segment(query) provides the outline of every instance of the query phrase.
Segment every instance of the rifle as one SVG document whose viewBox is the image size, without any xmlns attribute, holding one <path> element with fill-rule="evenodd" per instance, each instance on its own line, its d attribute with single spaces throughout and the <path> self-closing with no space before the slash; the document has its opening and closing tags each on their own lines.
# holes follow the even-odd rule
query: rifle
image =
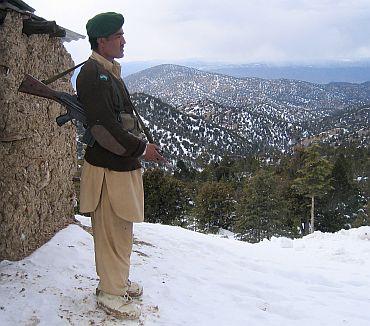
<svg viewBox="0 0 370 326">
<path fill-rule="evenodd" d="M 65 92 L 56 91 L 47 86 L 45 83 L 49 83 L 49 80 L 54 81 L 55 79 L 49 79 L 44 83 L 27 74 L 19 87 L 18 91 L 36 96 L 53 100 L 66 107 L 67 111 L 66 113 L 59 116 L 56 119 L 58 126 L 62 126 L 69 121 L 74 120 L 81 122 L 86 130 L 81 141 L 91 147 L 92 147 L 96 141 L 90 130 L 85 112 L 82 105 L 79 101 L 76 95 L 71 95 Z M 123 155 L 122 146 L 102 127 L 93 126 L 96 127 L 94 131 L 94 135 L 99 136 L 99 144 L 105 148 L 118 155 Z M 153 138 L 149 130 L 145 125 L 133 104 L 131 104 L 146 137 L 150 143 L 154 143 Z"/>
<path fill-rule="evenodd" d="M 35 78 L 27 74 L 19 87 L 18 91 L 29 94 L 44 98 L 50 99 L 55 101 L 66 107 L 67 111 L 66 113 L 59 116 L 55 119 L 59 127 L 70 121 L 75 120 L 81 122 L 86 130 L 81 141 L 91 147 L 95 144 L 95 140 L 91 133 L 87 127 L 88 123 L 84 110 L 81 103 L 78 100 L 76 95 L 72 95 L 65 92 L 56 91 L 52 89 L 46 85 Z"/>
</svg>

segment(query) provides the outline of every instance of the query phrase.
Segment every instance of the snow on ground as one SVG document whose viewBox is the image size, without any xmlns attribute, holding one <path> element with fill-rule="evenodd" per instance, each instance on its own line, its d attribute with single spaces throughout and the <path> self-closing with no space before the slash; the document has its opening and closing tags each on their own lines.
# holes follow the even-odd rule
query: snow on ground
<svg viewBox="0 0 370 326">
<path fill-rule="evenodd" d="M 94 263 L 93 241 L 90 234 L 77 225 L 71 225 L 58 233 L 46 244 L 24 260 L 16 262 L 2 261 L 0 265 L 0 325 L 164 325 L 169 326 L 184 325 L 199 326 L 204 325 L 297 326 L 327 325 L 336 326 L 369 326 L 370 320 L 370 227 L 363 227 L 333 234 L 315 233 L 302 239 L 275 238 L 254 244 L 202 234 L 176 227 L 154 224 L 143 223 L 135 225 L 135 241 L 132 259 L 131 279 L 141 281 L 144 286 L 144 296 L 138 303 L 142 306 L 143 314 L 139 321 L 119 321 L 98 310 L 93 293 L 97 284 Z M 87 218 L 80 218 L 85 224 L 90 222 Z"/>
</svg>

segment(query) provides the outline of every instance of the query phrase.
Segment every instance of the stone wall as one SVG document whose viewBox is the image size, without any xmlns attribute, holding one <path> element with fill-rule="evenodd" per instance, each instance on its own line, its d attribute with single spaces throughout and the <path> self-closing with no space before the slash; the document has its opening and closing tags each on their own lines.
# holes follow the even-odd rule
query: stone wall
<svg viewBox="0 0 370 326">
<path fill-rule="evenodd" d="M 72 181 L 76 168 L 75 128 L 69 123 L 60 128 L 56 125 L 55 118 L 65 111 L 58 103 L 17 92 L 18 88 L 25 74 L 29 74 L 40 80 L 50 77 L 74 65 L 60 38 L 51 38 L 47 35 L 32 35 L 28 37 L 22 33 L 22 14 L 11 11 L 6 14 L 4 24 L 0 26 L 0 259 L 17 260 L 28 255 L 51 238 L 55 233 L 73 220 L 74 211 L 73 204 L 75 196 Z M 62 91 L 73 92 L 69 76 L 50 84 L 52 88 Z"/>
</svg>

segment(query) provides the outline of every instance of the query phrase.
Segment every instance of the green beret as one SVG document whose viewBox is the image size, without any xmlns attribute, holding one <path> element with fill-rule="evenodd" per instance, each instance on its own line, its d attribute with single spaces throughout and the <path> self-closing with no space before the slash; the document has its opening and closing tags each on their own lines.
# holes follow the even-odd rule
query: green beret
<svg viewBox="0 0 370 326">
<path fill-rule="evenodd" d="M 112 12 L 108 12 L 104 13 L 100 13 L 92 18 L 87 22 L 86 27 L 87 33 L 89 38 L 107 37 L 113 34 L 119 30 L 122 26 L 124 22 L 124 17 L 120 14 Z"/>
</svg>

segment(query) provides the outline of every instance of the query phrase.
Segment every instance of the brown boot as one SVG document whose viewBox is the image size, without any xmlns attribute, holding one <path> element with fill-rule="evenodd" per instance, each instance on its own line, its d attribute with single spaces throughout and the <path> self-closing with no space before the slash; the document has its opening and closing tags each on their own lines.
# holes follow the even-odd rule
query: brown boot
<svg viewBox="0 0 370 326">
<path fill-rule="evenodd" d="M 122 296 L 118 296 L 109 294 L 99 290 L 97 296 L 97 305 L 109 314 L 110 314 L 119 319 L 137 319 L 140 317 L 141 311 L 140 307 L 132 301 L 132 298 L 126 294 Z"/>
</svg>

